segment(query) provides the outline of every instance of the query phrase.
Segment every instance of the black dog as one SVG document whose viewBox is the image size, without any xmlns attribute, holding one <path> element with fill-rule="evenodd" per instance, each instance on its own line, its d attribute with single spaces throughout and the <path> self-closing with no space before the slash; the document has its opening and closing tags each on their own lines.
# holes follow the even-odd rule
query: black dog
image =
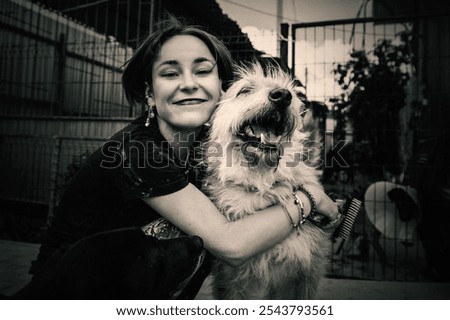
<svg viewBox="0 0 450 320">
<path fill-rule="evenodd" d="M 209 270 L 201 270 L 196 273 L 204 258 L 203 244 L 201 238 L 193 236 L 167 240 L 161 240 L 145 235 L 141 229 L 134 228 L 110 231 L 101 233 L 82 239 L 70 247 L 67 251 L 57 254 L 51 258 L 43 271 L 35 275 L 28 285 L 8 299 L 189 299 L 193 298 L 201 285 L 201 281 L 193 286 L 189 282 L 194 278 L 206 275 Z"/>
</svg>

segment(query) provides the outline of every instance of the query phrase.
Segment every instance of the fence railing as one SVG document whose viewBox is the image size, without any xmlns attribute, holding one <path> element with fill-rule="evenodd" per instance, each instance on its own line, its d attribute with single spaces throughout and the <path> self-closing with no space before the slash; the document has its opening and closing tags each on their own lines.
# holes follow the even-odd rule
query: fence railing
<svg viewBox="0 0 450 320">
<path fill-rule="evenodd" d="M 121 89 L 121 68 L 132 55 L 133 49 L 120 44 L 113 38 L 99 33 L 89 27 L 72 20 L 58 12 L 52 11 L 38 4 L 23 0 L 7 0 L 0 3 L 0 38 L 1 72 L 0 95 L 3 101 L 0 115 L 23 115 L 113 117 L 131 117 L 141 110 L 134 110 L 126 101 Z"/>
<path fill-rule="evenodd" d="M 9 135 L 2 135 L 0 139 L 1 164 L 0 169 L 0 199 L 29 203 L 34 203 L 48 206 L 48 215 L 51 216 L 65 186 L 73 176 L 85 159 L 107 139 L 62 137 L 58 136 L 50 137 L 44 137 Z"/>
<path fill-rule="evenodd" d="M 283 40 L 281 44 L 282 61 L 291 61 L 291 73 L 304 85 L 308 99 L 326 104 L 330 112 L 326 124 L 327 130 L 336 133 L 340 130 L 341 138 L 361 147 L 368 141 L 360 141 L 361 127 L 356 132 L 356 124 L 345 117 L 343 126 L 337 127 L 339 118 L 357 103 L 369 105 L 371 101 L 383 101 L 378 96 L 386 97 L 387 111 L 399 107 L 393 103 L 400 92 L 378 89 L 371 98 L 367 94 L 364 101 L 350 101 L 349 94 L 352 90 L 339 80 L 348 81 L 351 75 L 338 79 L 345 74 L 336 72 L 338 65 L 345 66 L 354 52 L 364 52 L 370 64 L 376 54 L 385 54 L 373 51 L 379 43 L 388 43 L 394 46 L 405 45 L 408 57 L 413 57 L 400 70 L 408 79 L 403 88 L 404 100 L 398 113 L 392 112 L 399 119 L 396 126 L 387 126 L 391 119 L 386 113 L 383 118 L 373 118 L 366 112 L 367 121 L 372 123 L 369 135 L 381 137 L 384 129 L 391 141 L 398 139 L 396 146 L 400 157 L 399 166 L 404 170 L 410 166 L 417 152 L 417 143 L 423 136 L 429 142 L 447 130 L 442 119 L 448 119 L 449 102 L 443 102 L 443 97 L 450 98 L 447 82 L 450 41 L 448 12 L 429 17 L 422 15 L 384 18 L 366 18 L 291 24 L 290 35 L 288 25 L 282 25 Z M 408 183 L 402 174 L 389 172 L 386 164 L 375 163 L 374 159 L 365 157 L 363 162 L 351 164 L 350 170 L 335 169 L 328 177 L 327 188 L 342 194 L 359 190 L 365 202 L 350 239 L 346 243 L 345 249 L 338 255 L 333 255 L 330 267 L 330 275 L 341 277 L 352 277 L 409 281 L 420 281 L 424 279 L 423 269 L 427 266 L 422 242 L 417 233 L 418 225 L 423 217 L 420 212 L 406 219 L 400 209 L 405 203 L 393 204 L 389 187 L 394 180 L 398 182 L 393 189 L 403 189 Z M 385 188 L 375 197 L 366 193 L 376 186 Z M 433 147 L 431 143 L 422 160 L 432 158 Z M 408 204 L 415 203 L 409 212 L 419 211 L 417 197 Z M 364 155 L 364 150 L 353 149 L 347 156 L 352 157 L 357 152 Z M 365 78 L 375 77 L 367 64 Z M 379 109 L 383 107 L 380 103 L 361 110 Z M 292 49 L 289 57 L 287 47 L 290 39 Z M 382 83 L 374 83 L 374 88 L 382 88 Z M 403 37 L 406 33 L 410 36 L 407 42 Z M 371 174 L 363 173 L 368 167 Z M 441 49 L 436 52 L 437 44 Z M 367 91 L 372 88 L 360 88 Z M 343 105 L 348 109 L 339 109 Z M 375 151 L 373 145 L 369 151 Z M 407 228 L 408 237 L 404 237 Z"/>
</svg>

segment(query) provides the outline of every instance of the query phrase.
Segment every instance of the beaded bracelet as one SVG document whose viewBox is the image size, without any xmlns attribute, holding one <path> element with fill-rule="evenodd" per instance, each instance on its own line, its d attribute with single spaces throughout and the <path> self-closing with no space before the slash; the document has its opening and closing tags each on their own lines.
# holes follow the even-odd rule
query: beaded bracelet
<svg viewBox="0 0 450 320">
<path fill-rule="evenodd" d="M 292 225 L 293 229 L 295 229 L 297 231 L 297 235 L 301 234 L 300 233 L 300 229 L 301 223 L 305 222 L 304 221 L 300 223 L 295 223 L 288 211 L 286 207 L 282 204 L 281 205 L 283 209 L 290 221 Z"/>
<path fill-rule="evenodd" d="M 298 208 L 299 214 L 299 225 L 303 225 L 306 220 L 306 218 L 304 212 L 304 207 L 303 203 L 296 194 L 294 191 L 292 194 L 294 197 L 294 202 Z"/>
<path fill-rule="evenodd" d="M 297 191 L 298 190 L 304 193 L 307 197 L 309 201 L 311 206 L 311 210 L 309 216 L 314 217 L 317 211 L 317 205 L 315 200 L 313 196 L 310 191 L 306 189 L 303 185 L 301 185 L 297 187 Z"/>
</svg>

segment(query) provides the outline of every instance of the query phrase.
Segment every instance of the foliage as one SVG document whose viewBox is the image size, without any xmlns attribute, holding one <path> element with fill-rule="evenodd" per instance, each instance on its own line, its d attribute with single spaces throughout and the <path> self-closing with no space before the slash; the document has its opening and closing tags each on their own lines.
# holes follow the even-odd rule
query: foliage
<svg viewBox="0 0 450 320">
<path fill-rule="evenodd" d="M 400 44 L 394 44 L 391 40 L 385 39 L 379 40 L 375 45 L 372 51 L 355 50 L 350 53 L 350 59 L 344 64 L 336 64 L 333 71 L 337 82 L 343 90 L 343 94 L 331 100 L 335 106 L 334 111 L 337 121 L 336 135 L 342 139 L 348 121 L 353 129 L 353 151 L 360 154 L 355 154 L 354 158 L 364 165 L 370 164 L 374 167 L 383 167 L 395 174 L 401 171 L 401 157 L 399 153 L 399 110 L 404 107 L 406 95 L 405 86 L 409 79 L 408 67 L 411 63 L 411 54 L 409 46 L 411 34 L 403 31 L 400 35 Z"/>
</svg>

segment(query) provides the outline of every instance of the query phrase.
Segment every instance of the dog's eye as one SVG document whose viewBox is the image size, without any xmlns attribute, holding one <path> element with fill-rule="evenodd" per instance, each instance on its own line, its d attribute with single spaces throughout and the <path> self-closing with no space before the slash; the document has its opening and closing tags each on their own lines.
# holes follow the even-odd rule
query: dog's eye
<svg viewBox="0 0 450 320">
<path fill-rule="evenodd" d="M 236 97 L 241 96 L 239 95 L 247 94 L 251 92 L 251 88 L 249 87 L 244 87 L 237 93 Z"/>
</svg>

